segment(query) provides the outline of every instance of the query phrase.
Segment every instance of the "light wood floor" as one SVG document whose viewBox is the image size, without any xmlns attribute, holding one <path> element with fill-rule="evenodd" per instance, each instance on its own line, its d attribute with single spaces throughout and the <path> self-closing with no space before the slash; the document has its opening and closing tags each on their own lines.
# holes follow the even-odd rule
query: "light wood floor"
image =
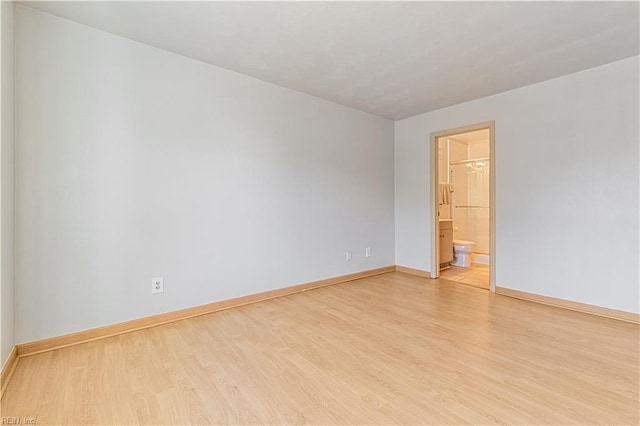
<svg viewBox="0 0 640 426">
<path fill-rule="evenodd" d="M 203 316 L 163 326 L 22 358 L 2 400 L 1 416 L 37 417 L 37 424 L 428 424 L 639 424 L 639 326 L 513 299 L 444 280 L 433 281 L 396 272 L 346 283 Z"/>
<path fill-rule="evenodd" d="M 488 265 L 477 263 L 472 263 L 470 267 L 464 267 L 452 266 L 439 272 L 441 277 L 450 280 L 465 284 L 467 284 L 486 289 L 490 289 L 490 270 Z"/>
</svg>

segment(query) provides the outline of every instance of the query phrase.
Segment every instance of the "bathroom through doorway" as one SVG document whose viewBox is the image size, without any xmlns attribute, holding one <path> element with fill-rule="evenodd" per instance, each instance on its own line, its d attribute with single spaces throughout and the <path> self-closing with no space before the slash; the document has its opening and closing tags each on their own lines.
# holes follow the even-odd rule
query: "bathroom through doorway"
<svg viewBox="0 0 640 426">
<path fill-rule="evenodd" d="M 461 283 L 495 291 L 495 244 L 494 193 L 495 189 L 494 138 L 494 121 L 437 132 L 431 135 L 432 168 L 431 181 L 432 241 L 431 278 L 444 278 Z"/>
</svg>

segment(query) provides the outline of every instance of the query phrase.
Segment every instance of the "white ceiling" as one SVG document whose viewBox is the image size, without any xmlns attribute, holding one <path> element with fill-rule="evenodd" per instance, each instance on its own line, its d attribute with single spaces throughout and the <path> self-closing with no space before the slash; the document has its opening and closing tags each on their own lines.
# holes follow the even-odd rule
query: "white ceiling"
<svg viewBox="0 0 640 426">
<path fill-rule="evenodd" d="M 244 2 L 27 2 L 28 6 L 141 42 L 384 117 L 399 119 L 557 77 L 639 54 L 639 2 Z"/>
</svg>

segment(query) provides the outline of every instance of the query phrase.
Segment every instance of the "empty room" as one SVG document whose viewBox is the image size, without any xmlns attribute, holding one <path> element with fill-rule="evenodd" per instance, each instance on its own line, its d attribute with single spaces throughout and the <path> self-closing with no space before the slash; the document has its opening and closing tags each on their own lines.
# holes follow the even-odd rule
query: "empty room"
<svg viewBox="0 0 640 426">
<path fill-rule="evenodd" d="M 185 425 L 189 424 L 438 425 L 449 424 L 636 425 L 640 423 L 640 2 L 343 2 L 1 1 L 0 6 L 0 425 Z"/>
</svg>

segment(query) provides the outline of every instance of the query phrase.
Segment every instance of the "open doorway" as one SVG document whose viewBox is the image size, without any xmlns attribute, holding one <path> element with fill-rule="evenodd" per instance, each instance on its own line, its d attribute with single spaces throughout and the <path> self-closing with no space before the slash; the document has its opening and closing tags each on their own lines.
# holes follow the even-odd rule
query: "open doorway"
<svg viewBox="0 0 640 426">
<path fill-rule="evenodd" d="M 432 258 L 431 279 L 440 277 L 493 291 L 495 287 L 495 205 L 494 122 L 490 122 L 432 133 L 431 137 L 432 151 L 431 198 L 432 228 Z"/>
</svg>

